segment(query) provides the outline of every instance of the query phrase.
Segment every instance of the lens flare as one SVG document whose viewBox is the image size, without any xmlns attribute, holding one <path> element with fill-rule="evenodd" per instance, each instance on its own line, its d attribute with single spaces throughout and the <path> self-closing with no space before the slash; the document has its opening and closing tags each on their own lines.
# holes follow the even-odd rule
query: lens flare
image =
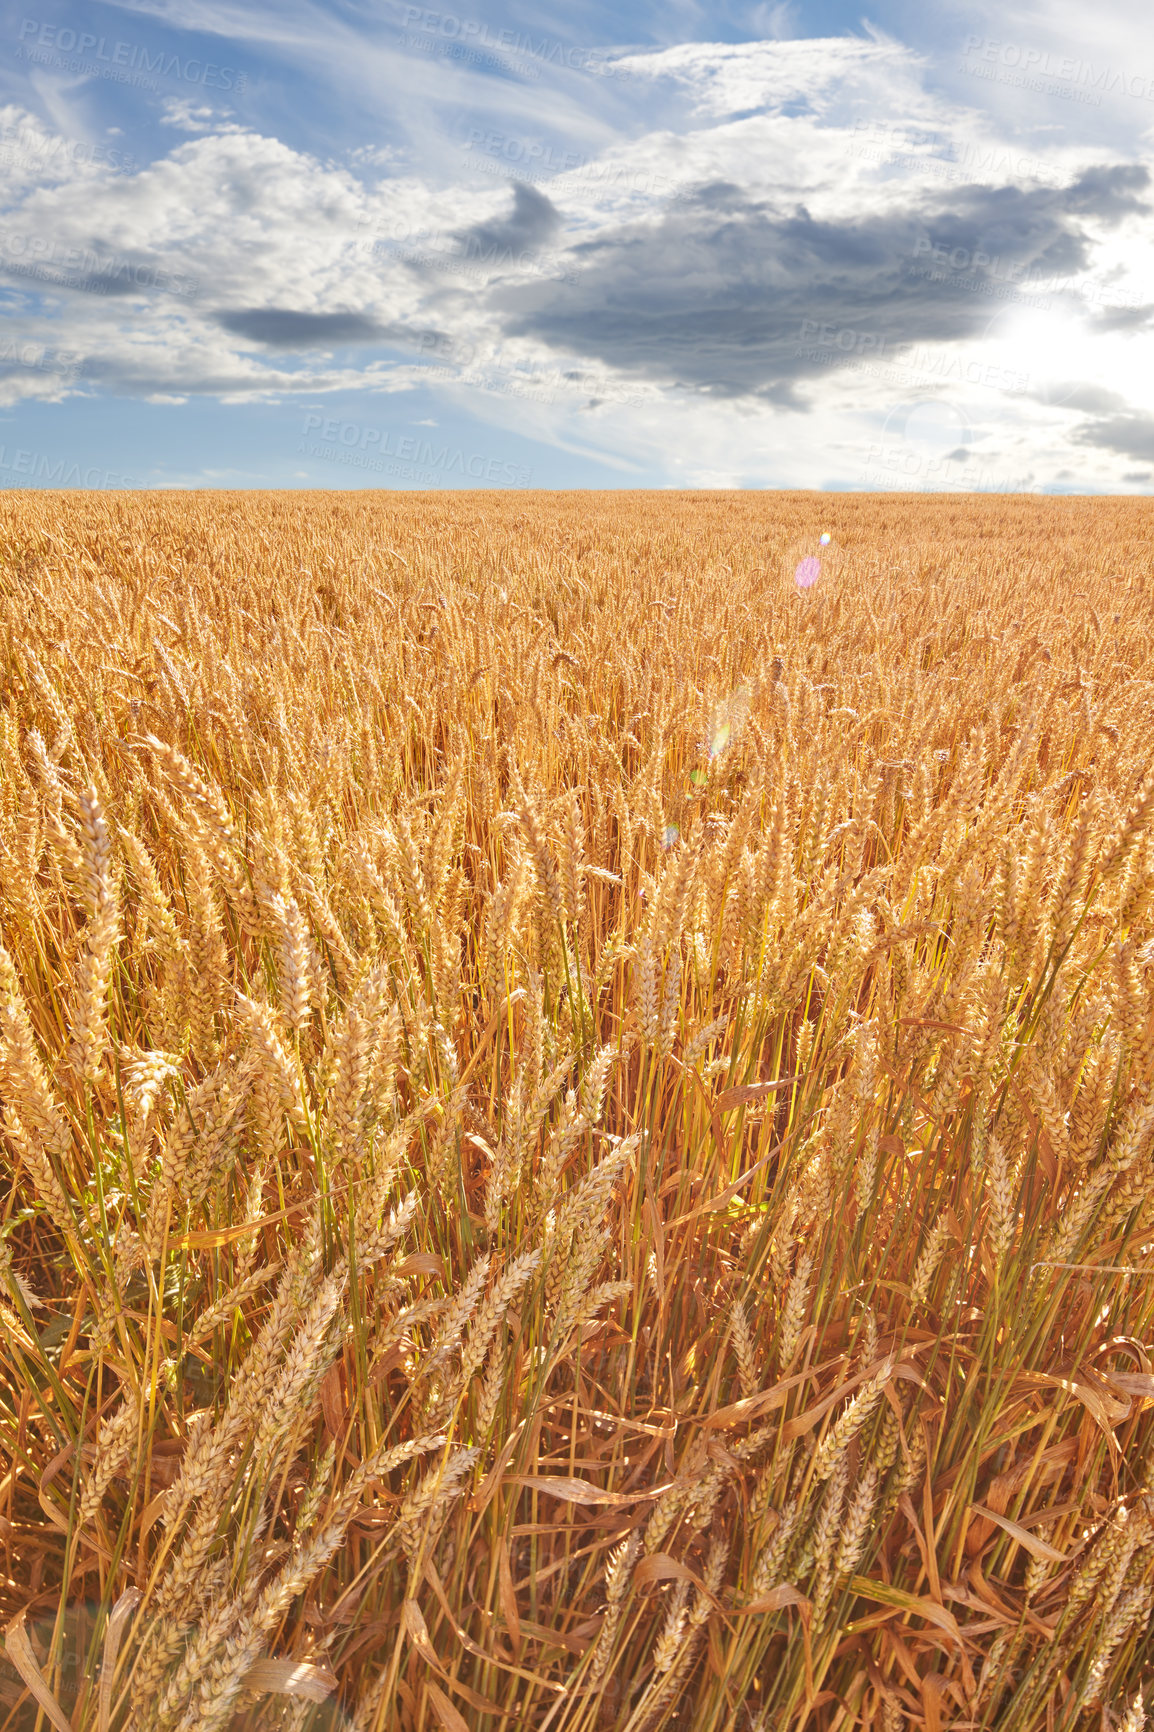
<svg viewBox="0 0 1154 1732">
<path fill-rule="evenodd" d="M 670 824 L 665 827 L 662 834 L 662 847 L 666 849 L 672 848 L 680 839 L 680 832 L 677 824 Z"/>
<path fill-rule="evenodd" d="M 841 575 L 846 561 L 845 551 L 828 531 L 814 531 L 789 544 L 782 552 L 780 568 L 784 580 L 801 589 L 811 588 L 820 578 L 823 588 Z"/>
<path fill-rule="evenodd" d="M 716 706 L 711 720 L 708 745 L 710 759 L 715 759 L 725 750 L 745 725 L 750 709 L 751 692 L 749 687 L 743 685 Z"/>
</svg>

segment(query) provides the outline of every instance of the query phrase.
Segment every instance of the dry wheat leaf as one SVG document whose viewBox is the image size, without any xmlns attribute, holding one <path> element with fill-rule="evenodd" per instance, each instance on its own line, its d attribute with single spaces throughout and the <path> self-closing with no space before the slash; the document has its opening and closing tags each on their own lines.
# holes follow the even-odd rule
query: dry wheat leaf
<svg viewBox="0 0 1154 1732">
<path fill-rule="evenodd" d="M 430 1682 L 426 1681 L 425 1688 L 438 1720 L 445 1732 L 470 1732 L 468 1725 L 457 1709 L 443 1692 Z"/>
<path fill-rule="evenodd" d="M 658 1552 L 649 1554 L 642 1558 L 634 1570 L 633 1581 L 635 1585 L 642 1586 L 654 1581 L 675 1580 L 687 1582 L 704 1595 L 715 1608 L 721 1609 L 721 1604 L 697 1574 L 670 1554 Z"/>
<path fill-rule="evenodd" d="M 508 1541 L 501 1535 L 497 1556 L 498 1564 L 498 1581 L 501 1606 L 515 1659 L 520 1657 L 521 1638 L 521 1621 L 513 1581 Z"/>
<path fill-rule="evenodd" d="M 1109 1371 L 1100 1374 L 1106 1383 L 1126 1395 L 1138 1399 L 1143 1408 L 1154 1402 L 1154 1375 Z"/>
<path fill-rule="evenodd" d="M 715 1104 L 719 1112 L 724 1112 L 740 1105 L 761 1100 L 778 1090 L 789 1086 L 800 1079 L 800 1074 L 777 1080 L 730 1087 L 717 1096 Z"/>
<path fill-rule="evenodd" d="M 283 1658 L 267 1658 L 255 1661 L 244 1676 L 244 1689 L 260 1693 L 272 1693 L 304 1697 L 313 1702 L 324 1702 L 337 1687 L 338 1680 L 330 1670 L 310 1663 Z"/>
<path fill-rule="evenodd" d="M 974 1514 L 987 1519 L 1002 1528 L 1015 1539 L 1034 1557 L 1046 1561 L 1063 1564 L 1067 1561 L 1066 1555 L 1031 1533 L 1017 1522 L 978 1503 L 969 1506 Z"/>
<path fill-rule="evenodd" d="M 508 1477 L 505 1483 L 519 1485 L 569 1503 L 588 1505 L 623 1505 L 654 1499 L 670 1488 L 672 1481 L 652 1488 L 640 1490 L 634 1493 L 620 1493 L 603 1490 L 575 1477 L 516 1475 Z"/>
<path fill-rule="evenodd" d="M 668 1224 L 671 1229 L 681 1226 L 703 1214 L 721 1212 L 744 1186 L 778 1156 L 778 1150 L 774 1148 L 720 1193 Z M 721 1139 L 719 1135 L 718 1142 L 721 1147 Z"/>
<path fill-rule="evenodd" d="M 906 1362 L 895 1363 L 887 1357 L 874 1362 L 844 1382 L 822 1400 L 791 1420 L 784 1426 L 782 1435 L 787 1440 L 802 1436 L 814 1426 L 820 1418 L 848 1394 L 881 1373 L 888 1366 L 889 1372 L 888 1381 L 899 1374 L 925 1388 L 924 1380 L 916 1368 Z"/>
<path fill-rule="evenodd" d="M 891 1585 L 854 1575 L 848 1585 L 852 1592 L 898 1611 L 922 1617 L 935 1625 L 953 1639 L 963 1649 L 964 1641 L 955 1619 L 941 1604 L 927 1597 L 915 1595 Z"/>
<path fill-rule="evenodd" d="M 803 1621 L 808 1622 L 812 1608 L 811 1601 L 792 1584 L 787 1582 L 777 1585 L 765 1595 L 744 1606 L 733 1609 L 731 1615 L 737 1617 L 757 1615 L 783 1609 L 789 1606 L 796 1606 L 802 1614 Z"/>
<path fill-rule="evenodd" d="M 846 1356 L 841 1354 L 805 1371 L 795 1374 L 766 1390 L 740 1400 L 714 1412 L 702 1422 L 705 1429 L 725 1429 L 745 1422 L 765 1412 L 785 1404 L 790 1390 L 815 1379 L 823 1372 L 844 1361 Z"/>
<path fill-rule="evenodd" d="M 1106 1437 L 1112 1451 L 1117 1452 L 1119 1447 L 1112 1428 L 1128 1417 L 1132 1403 L 1113 1400 L 1091 1387 L 1089 1383 L 1076 1377 L 1061 1376 L 1049 1373 L 1028 1371 L 1019 1373 L 1019 1380 L 1029 1384 L 1063 1390 L 1073 1395 L 1082 1404 Z"/>
<path fill-rule="evenodd" d="M 124 1625 L 142 1599 L 142 1592 L 134 1587 L 124 1590 L 118 1598 L 109 1616 L 104 1637 L 99 1683 L 98 1708 L 98 1732 L 108 1732 L 111 1719 L 113 1679 Z"/>
<path fill-rule="evenodd" d="M 565 1686 L 542 1679 L 518 1665 L 509 1663 L 488 1652 L 475 1642 L 456 1621 L 443 1584 L 431 1560 L 426 1559 L 424 1569 L 425 1579 L 430 1583 L 456 1637 L 466 1651 L 489 1666 L 494 1666 L 533 1684 L 553 1691 L 560 1696 L 565 1693 Z M 470 1700 L 472 1695 L 459 1680 L 449 1678 L 452 1687 Z M 448 1678 L 445 1667 L 438 1660 L 437 1669 Z"/>
<path fill-rule="evenodd" d="M 937 1674 L 930 1672 L 922 1680 L 922 1701 L 924 1712 L 925 1732 L 942 1732 L 941 1705 L 941 1680 Z"/>
<path fill-rule="evenodd" d="M 992 1629 L 1014 1628 L 1018 1621 L 1017 1616 L 998 1611 L 994 1617 L 988 1616 L 994 1609 L 988 1601 L 982 1599 L 974 1592 L 948 1582 L 943 1585 L 943 1599 L 956 1603 L 985 1614 L 986 1622 L 985 1627 Z M 966 1626 L 967 1634 L 975 1634 L 975 1626 L 971 1623 Z"/>
<path fill-rule="evenodd" d="M 72 1732 L 71 1724 L 43 1677 L 24 1626 L 26 1614 L 23 1610 L 5 1628 L 4 1651 L 37 1702 L 58 1732 Z"/>
<path fill-rule="evenodd" d="M 545 1645 L 563 1649 L 579 1656 L 587 1650 L 602 1623 L 602 1617 L 598 1615 L 569 1631 L 560 1631 L 522 1619 L 520 1628 L 525 1637 Z"/>
<path fill-rule="evenodd" d="M 439 1278 L 444 1277 L 444 1266 L 443 1259 L 435 1254 L 427 1252 L 415 1252 L 406 1257 L 391 1272 L 401 1278 L 416 1274 L 421 1274 Z"/>
<path fill-rule="evenodd" d="M 423 1659 L 437 1670 L 444 1670 L 443 1665 L 433 1646 L 424 1617 L 417 1602 L 408 1597 L 402 1605 L 402 1623 L 404 1630 Z"/>
</svg>

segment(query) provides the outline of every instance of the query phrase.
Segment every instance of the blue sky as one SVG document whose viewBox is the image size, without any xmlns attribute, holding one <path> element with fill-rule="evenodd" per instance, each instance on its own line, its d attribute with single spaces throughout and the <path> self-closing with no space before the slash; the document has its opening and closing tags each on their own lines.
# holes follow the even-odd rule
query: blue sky
<svg viewBox="0 0 1154 1732">
<path fill-rule="evenodd" d="M 891 1 L 865 12 L 836 0 L 674 5 L 333 4 L 307 0 L 87 0 L 84 6 L 23 0 L 0 11 L 0 486 L 193 487 L 779 487 L 1149 493 L 1154 469 L 1154 44 L 1144 0 L 1042 0 L 956 7 Z"/>
</svg>

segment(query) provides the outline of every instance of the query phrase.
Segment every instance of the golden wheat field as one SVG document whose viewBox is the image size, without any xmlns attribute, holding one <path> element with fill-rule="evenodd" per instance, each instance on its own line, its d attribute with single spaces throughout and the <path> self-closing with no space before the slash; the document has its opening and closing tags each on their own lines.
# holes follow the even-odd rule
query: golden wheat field
<svg viewBox="0 0 1154 1732">
<path fill-rule="evenodd" d="M 1144 500 L 771 494 L 7 494 L 0 503 L 0 1362 L 1 1728 L 94 1732 L 351 1728 L 358 1732 L 949 1732 L 1135 1732 L 1154 1720 L 1154 515 Z M 824 530 L 834 538 L 811 589 L 792 575 Z"/>
</svg>

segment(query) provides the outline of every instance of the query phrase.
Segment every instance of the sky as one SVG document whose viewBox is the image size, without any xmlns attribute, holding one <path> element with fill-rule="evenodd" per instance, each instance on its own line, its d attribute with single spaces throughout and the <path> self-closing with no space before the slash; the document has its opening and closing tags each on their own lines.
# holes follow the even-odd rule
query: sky
<svg viewBox="0 0 1154 1732">
<path fill-rule="evenodd" d="M 120 488 L 770 488 L 1148 494 L 1154 471 L 1154 38 L 1146 0 L 980 0 L 964 5 L 882 0 L 866 11 L 843 0 L 626 0 L 462 1 L 458 12 L 384 0 L 0 0 L 0 486 Z"/>
</svg>

